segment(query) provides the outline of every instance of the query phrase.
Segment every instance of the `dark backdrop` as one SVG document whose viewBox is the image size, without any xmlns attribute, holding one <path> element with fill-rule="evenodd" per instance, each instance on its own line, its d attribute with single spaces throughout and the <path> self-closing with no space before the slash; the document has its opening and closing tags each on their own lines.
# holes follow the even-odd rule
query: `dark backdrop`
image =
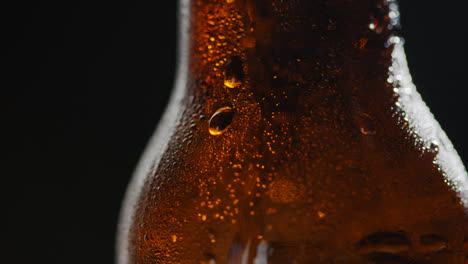
<svg viewBox="0 0 468 264">
<path fill-rule="evenodd" d="M 2 171 L 3 209 L 7 223 L 3 227 L 2 238 L 8 243 L 2 257 L 11 258 L 10 263 L 113 263 L 115 230 L 121 200 L 134 167 L 164 108 L 172 85 L 175 53 L 176 21 L 175 16 L 176 0 L 170 0 L 163 4 L 159 0 L 148 3 L 129 1 L 125 4 L 101 2 L 97 3 L 36 1 L 29 3 L 16 1 L 2 6 L 2 42 L 7 45 L 2 62 L 6 67 L 2 84 L 2 105 L 4 141 L 3 148 L 6 155 Z M 468 142 L 466 122 L 466 94 L 467 26 L 464 2 L 452 0 L 441 1 L 403 0 L 401 4 L 402 23 L 410 69 L 417 87 L 459 152 L 466 165 L 468 160 Z"/>
</svg>

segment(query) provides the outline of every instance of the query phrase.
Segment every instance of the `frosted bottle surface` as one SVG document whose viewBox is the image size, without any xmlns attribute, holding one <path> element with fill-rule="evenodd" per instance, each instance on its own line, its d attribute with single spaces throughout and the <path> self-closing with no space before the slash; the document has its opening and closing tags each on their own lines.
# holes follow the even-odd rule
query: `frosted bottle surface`
<svg viewBox="0 0 468 264">
<path fill-rule="evenodd" d="M 183 0 L 181 4 L 181 28 L 179 62 L 176 87 L 167 111 L 136 172 L 128 190 L 119 227 L 118 264 L 182 263 L 275 264 L 337 263 L 358 264 L 399 263 L 468 264 L 468 176 L 455 150 L 421 99 L 411 81 L 401 39 L 395 34 L 399 13 L 396 2 L 381 0 Z"/>
</svg>

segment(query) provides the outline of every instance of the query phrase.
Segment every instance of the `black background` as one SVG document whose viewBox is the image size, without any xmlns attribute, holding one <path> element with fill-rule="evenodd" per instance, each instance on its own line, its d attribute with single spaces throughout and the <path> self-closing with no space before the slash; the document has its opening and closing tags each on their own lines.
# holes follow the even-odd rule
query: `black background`
<svg viewBox="0 0 468 264">
<path fill-rule="evenodd" d="M 115 231 L 121 200 L 134 167 L 164 108 L 172 87 L 175 56 L 176 20 L 176 0 L 144 2 L 104 3 L 34 1 L 30 3 L 16 1 L 2 6 L 2 41 L 7 47 L 2 62 L 6 67 L 2 84 L 2 114 L 3 149 L 6 155 L 2 171 L 2 211 L 6 220 L 1 235 L 7 244 L 0 259 L 10 259 L 8 263 L 113 263 Z M 413 79 L 424 99 L 454 144 L 466 165 L 468 160 L 468 142 L 466 121 L 467 89 L 467 18 L 465 1 L 442 1 L 402 0 L 400 6 L 408 60 Z"/>
</svg>

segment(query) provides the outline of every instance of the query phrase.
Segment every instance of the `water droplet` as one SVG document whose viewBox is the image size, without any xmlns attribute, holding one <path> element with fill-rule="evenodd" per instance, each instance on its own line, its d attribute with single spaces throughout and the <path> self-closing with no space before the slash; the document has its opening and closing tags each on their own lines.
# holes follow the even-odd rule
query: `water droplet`
<svg viewBox="0 0 468 264">
<path fill-rule="evenodd" d="M 177 240 L 177 236 L 175 235 L 171 235 L 172 239 L 172 243 L 173 241 L 175 243 Z"/>
<path fill-rule="evenodd" d="M 431 142 L 430 147 L 429 145 L 426 149 L 425 147 L 426 151 L 426 155 L 427 154 L 431 156 L 431 158 L 435 158 L 439 152 L 439 147 L 437 143 L 438 142 Z"/>
<path fill-rule="evenodd" d="M 215 257 L 212 253 L 205 253 L 203 259 L 199 262 L 202 264 L 216 264 Z"/>
<path fill-rule="evenodd" d="M 234 111 L 229 107 L 222 107 L 215 112 L 211 118 L 209 122 L 209 133 L 212 135 L 220 135 L 225 132 L 228 127 L 231 123 L 234 115 Z"/>
<path fill-rule="evenodd" d="M 209 259 L 211 260 L 204 260 L 200 263 L 205 264 L 216 264 L 215 260 L 213 259 Z"/>
<path fill-rule="evenodd" d="M 437 143 L 435 142 L 431 142 L 430 147 L 430 151 L 436 153 L 440 152 L 439 151 L 439 148 Z"/>
<path fill-rule="evenodd" d="M 402 232 L 378 232 L 370 234 L 364 237 L 356 244 L 356 248 L 358 252 L 363 253 L 367 253 L 377 252 L 395 254 L 408 251 L 410 249 L 411 243 L 407 236 Z"/>
<path fill-rule="evenodd" d="M 244 78 L 244 75 L 242 63 L 242 62 L 240 58 L 241 57 L 235 56 L 230 59 L 226 65 L 225 72 L 225 78 L 224 85 L 230 88 L 235 88 L 239 86 L 242 82 Z"/>
<path fill-rule="evenodd" d="M 369 115 L 365 113 L 360 113 L 357 118 L 357 123 L 359 127 L 361 133 L 365 135 L 374 135 L 376 134 L 375 125 L 375 120 Z"/>
<path fill-rule="evenodd" d="M 428 235 L 424 235 L 420 236 L 420 246 L 418 251 L 422 253 L 426 253 L 437 252 L 447 248 L 447 241 L 443 238 L 437 235 L 433 234 L 426 234 Z"/>
<path fill-rule="evenodd" d="M 371 21 L 369 25 L 369 29 L 377 33 L 378 34 L 382 33 L 388 23 L 388 4 L 384 1 L 380 0 L 376 0 L 375 7 L 374 5 L 371 9 L 370 19 Z"/>
<path fill-rule="evenodd" d="M 318 211 L 317 214 L 319 218 L 324 218 L 326 215 L 324 212 L 320 211 Z"/>
<path fill-rule="evenodd" d="M 216 243 L 216 240 L 215 236 L 213 232 L 210 232 L 209 236 L 211 244 L 212 243 Z"/>
<path fill-rule="evenodd" d="M 227 3 L 233 3 L 235 1 L 233 0 L 226 0 Z"/>
<path fill-rule="evenodd" d="M 229 79 L 225 79 L 224 84 L 226 86 L 229 88 L 234 88 L 240 85 L 240 83 L 237 79 L 233 78 Z"/>
</svg>

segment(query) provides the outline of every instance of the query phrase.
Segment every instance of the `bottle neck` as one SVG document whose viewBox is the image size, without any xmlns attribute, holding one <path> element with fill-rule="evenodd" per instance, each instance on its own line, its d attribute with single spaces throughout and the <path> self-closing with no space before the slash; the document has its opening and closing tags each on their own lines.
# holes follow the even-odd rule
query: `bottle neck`
<svg viewBox="0 0 468 264">
<path fill-rule="evenodd" d="M 296 112 L 302 108 L 308 108 L 318 100 L 329 98 L 333 100 L 347 100 L 352 103 L 352 96 L 360 96 L 361 107 L 366 108 L 367 102 L 389 100 L 393 95 L 392 88 L 387 85 L 388 69 L 391 64 L 393 27 L 397 24 L 398 11 L 394 2 L 386 0 L 337 1 L 313 0 L 279 1 L 273 0 L 228 0 L 224 1 L 192 1 L 189 8 L 190 22 L 188 41 L 188 53 L 181 54 L 188 57 L 188 95 L 195 95 L 199 89 L 212 109 L 225 105 L 235 105 L 232 101 L 253 100 L 260 104 L 263 112 Z"/>
</svg>

